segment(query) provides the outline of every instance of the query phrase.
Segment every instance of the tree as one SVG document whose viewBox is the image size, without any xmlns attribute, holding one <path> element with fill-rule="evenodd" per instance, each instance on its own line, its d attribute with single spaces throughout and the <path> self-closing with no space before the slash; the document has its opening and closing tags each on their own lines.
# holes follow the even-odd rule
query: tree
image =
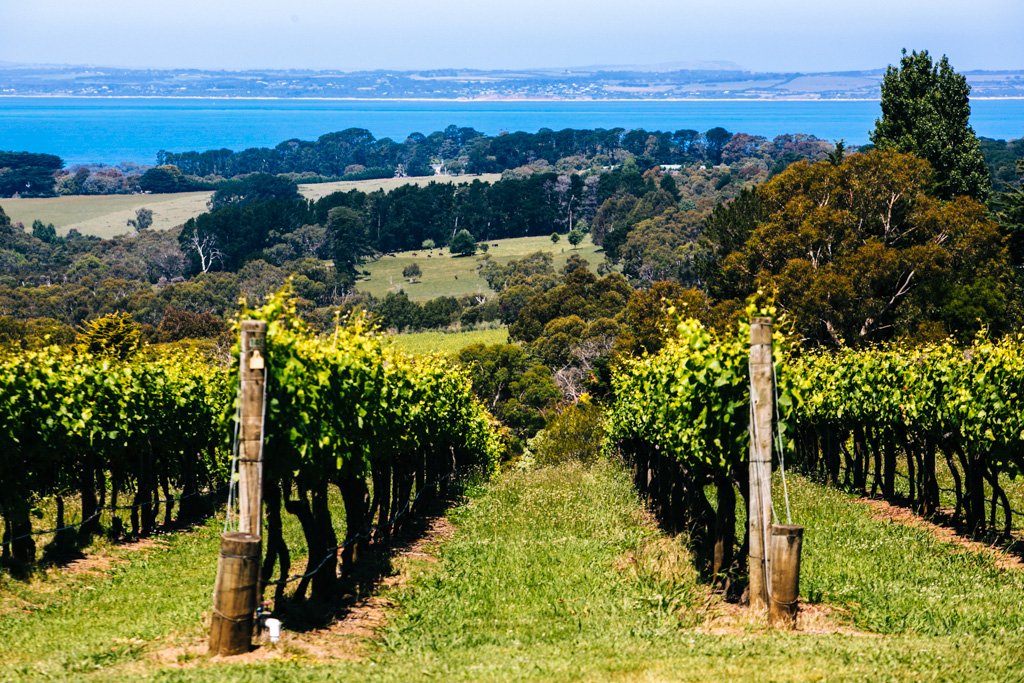
<svg viewBox="0 0 1024 683">
<path fill-rule="evenodd" d="M 634 283 L 646 287 L 659 280 L 673 280 L 690 286 L 697 283 L 698 241 L 702 220 L 697 212 L 684 212 L 669 210 L 659 216 L 640 222 L 630 233 L 621 250 L 622 272 Z"/>
<path fill-rule="evenodd" d="M 54 195 L 55 174 L 64 166 L 61 158 L 53 155 L 24 152 L 0 152 L 0 197 L 18 195 L 22 197 L 45 197 Z"/>
<path fill-rule="evenodd" d="M 551 241 L 553 244 L 557 244 L 560 240 L 560 236 L 557 232 L 553 232 L 550 237 Z"/>
<path fill-rule="evenodd" d="M 361 212 L 340 205 L 328 211 L 327 234 L 337 275 L 350 280 L 354 279 L 356 268 L 365 257 L 373 253 L 368 235 L 365 217 Z"/>
<path fill-rule="evenodd" d="M 827 160 L 813 164 L 798 162 L 757 190 L 762 216 L 743 248 L 724 257 L 718 283 L 708 289 L 740 301 L 759 288 L 777 293 L 778 304 L 789 313 L 799 335 L 810 343 L 833 346 L 870 344 L 901 337 L 927 340 L 951 334 L 968 339 L 983 325 L 997 333 L 1016 325 L 1012 271 L 1003 238 L 984 205 L 964 196 L 945 201 L 928 194 L 933 175 L 927 162 L 910 154 L 876 150 L 848 156 L 837 166 Z"/>
<path fill-rule="evenodd" d="M 211 200 L 211 208 L 214 209 L 231 204 L 262 202 L 276 199 L 291 200 L 299 197 L 298 188 L 295 182 L 289 179 L 264 173 L 257 173 L 245 177 L 220 183 Z"/>
<path fill-rule="evenodd" d="M 37 219 L 33 221 L 32 230 L 32 236 L 46 243 L 51 244 L 57 241 L 57 235 L 55 226 L 51 223 L 45 225 L 41 220 Z"/>
<path fill-rule="evenodd" d="M 477 245 L 474 237 L 466 228 L 458 231 L 452 239 L 449 245 L 450 251 L 454 254 L 462 256 L 470 256 L 476 253 Z"/>
<path fill-rule="evenodd" d="M 173 165 L 164 165 L 149 169 L 139 177 L 138 183 L 141 190 L 152 193 L 172 193 L 189 189 L 189 183 L 184 177 L 179 168 Z"/>
<path fill-rule="evenodd" d="M 513 344 L 500 344 L 490 345 L 474 344 L 463 349 L 458 356 L 459 361 L 468 369 L 475 394 L 512 432 L 516 439 L 515 447 L 520 448 L 527 437 L 532 435 L 545 424 L 545 416 L 558 402 L 560 395 L 549 368 L 531 359 L 521 346 Z"/>
<path fill-rule="evenodd" d="M 495 261 L 490 256 L 485 256 L 477 266 L 478 273 L 487 283 L 490 288 L 499 293 L 511 287 L 518 285 L 525 285 L 539 289 L 548 289 L 556 284 L 555 271 L 553 264 L 553 255 L 549 252 L 536 251 L 519 259 L 513 259 L 502 265 Z"/>
<path fill-rule="evenodd" d="M 722 162 L 722 154 L 726 145 L 732 139 L 732 133 L 721 127 L 715 127 L 705 132 L 704 136 L 706 149 L 707 160 L 716 165 Z"/>
<path fill-rule="evenodd" d="M 139 208 L 136 212 L 135 218 L 127 220 L 127 225 L 136 229 L 136 231 L 140 232 L 150 227 L 153 222 L 153 211 L 147 208 Z"/>
<path fill-rule="evenodd" d="M 568 235 L 568 240 L 574 249 L 578 248 L 578 245 L 582 242 L 584 238 L 584 234 L 581 230 L 577 228 L 573 228 Z"/>
<path fill-rule="evenodd" d="M 156 331 L 157 339 L 162 342 L 171 342 L 189 338 L 211 338 L 223 333 L 226 327 L 223 321 L 217 316 L 208 312 L 193 312 L 168 306 L 165 310 L 159 325 Z"/>
<path fill-rule="evenodd" d="M 1014 190 L 998 194 L 993 198 L 992 205 L 996 218 L 1006 236 L 1013 264 L 1019 271 L 1024 271 L 1024 186 Z"/>
<path fill-rule="evenodd" d="M 975 132 L 969 123 L 970 109 L 969 98 L 970 88 L 965 77 L 955 72 L 944 55 L 936 66 L 927 51 L 908 53 L 903 49 L 900 67 L 888 67 L 881 86 L 881 104 L 882 114 L 869 138 L 878 148 L 916 154 L 929 162 L 934 170 L 934 190 L 943 200 L 964 194 L 980 201 L 986 199 L 990 186 L 988 171 Z"/>
<path fill-rule="evenodd" d="M 835 165 L 840 165 L 846 154 L 846 148 L 844 139 L 838 139 L 836 142 L 832 151 L 827 156 L 828 160 Z"/>
<path fill-rule="evenodd" d="M 405 266 L 402 271 L 402 276 L 411 282 L 419 279 L 422 275 L 422 268 L 417 264 L 412 262 L 412 264 Z"/>
<path fill-rule="evenodd" d="M 210 271 L 215 264 L 223 261 L 224 255 L 218 244 L 216 235 L 200 230 L 194 219 L 190 219 L 183 228 L 179 238 L 179 243 L 182 251 L 191 255 L 198 268 L 199 272 L 206 273 Z"/>
<path fill-rule="evenodd" d="M 84 325 L 79 335 L 79 342 L 84 351 L 94 354 L 124 359 L 134 354 L 142 345 L 141 327 L 128 313 L 112 313 L 90 321 Z"/>
<path fill-rule="evenodd" d="M 375 307 L 373 311 L 385 329 L 394 329 L 400 332 L 407 329 L 414 329 L 421 326 L 422 310 L 417 304 L 409 300 L 406 292 L 389 292 L 383 300 Z"/>
</svg>

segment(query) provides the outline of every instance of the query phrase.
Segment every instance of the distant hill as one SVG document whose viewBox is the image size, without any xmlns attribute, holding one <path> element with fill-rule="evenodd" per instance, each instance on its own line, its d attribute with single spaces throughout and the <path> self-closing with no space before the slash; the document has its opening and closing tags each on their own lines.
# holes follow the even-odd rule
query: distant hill
<svg viewBox="0 0 1024 683">
<path fill-rule="evenodd" d="M 263 70 L 237 71 L 112 68 L 108 67 L 51 65 L 17 65 L 0 63 L 0 96 L 55 96 L 251 97 L 394 99 L 405 98 L 491 100 L 549 99 L 554 100 L 605 99 L 877 99 L 884 70 L 808 73 L 773 73 L 748 71 L 726 61 L 628 66 L 592 66 L 561 69 L 495 70 L 450 69 L 415 71 L 373 71 Z M 1024 97 L 1024 70 L 964 71 L 976 97 Z"/>
</svg>

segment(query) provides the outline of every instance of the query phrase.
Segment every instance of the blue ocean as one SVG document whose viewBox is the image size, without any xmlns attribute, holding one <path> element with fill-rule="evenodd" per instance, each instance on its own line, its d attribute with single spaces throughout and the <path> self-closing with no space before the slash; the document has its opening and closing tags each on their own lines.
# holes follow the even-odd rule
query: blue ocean
<svg viewBox="0 0 1024 683">
<path fill-rule="evenodd" d="M 718 125 L 734 131 L 770 137 L 785 133 L 807 133 L 831 140 L 843 139 L 849 144 L 864 144 L 880 112 L 876 101 L 694 101 L 672 102 L 645 101 L 539 102 L 458 102 L 164 99 L 0 98 L 0 150 L 43 152 L 60 155 L 67 164 L 132 162 L 154 164 L 158 150 L 180 151 L 271 146 L 288 139 L 314 139 L 322 134 L 351 127 L 367 128 L 376 136 L 402 140 L 412 131 L 427 134 L 450 125 L 469 126 L 490 134 L 538 129 L 640 127 L 650 130 L 708 129 Z M 977 100 L 972 103 L 972 124 L 979 135 L 1003 139 L 1024 137 L 1024 100 Z"/>
</svg>

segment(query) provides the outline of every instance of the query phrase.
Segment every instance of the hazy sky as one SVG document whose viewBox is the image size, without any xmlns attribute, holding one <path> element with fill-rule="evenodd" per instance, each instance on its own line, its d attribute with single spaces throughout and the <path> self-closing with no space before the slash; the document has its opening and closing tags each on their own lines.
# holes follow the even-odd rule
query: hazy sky
<svg viewBox="0 0 1024 683">
<path fill-rule="evenodd" d="M 900 47 L 948 54 L 955 69 L 1024 68 L 1024 3 L 1020 0 L 509 0 L 95 0 L 0 0 L 0 62 L 69 63 L 136 67 L 256 68 L 413 69 L 448 67 L 503 68 L 659 63 L 722 60 L 753 70 L 811 71 L 874 68 L 898 61 Z"/>
</svg>

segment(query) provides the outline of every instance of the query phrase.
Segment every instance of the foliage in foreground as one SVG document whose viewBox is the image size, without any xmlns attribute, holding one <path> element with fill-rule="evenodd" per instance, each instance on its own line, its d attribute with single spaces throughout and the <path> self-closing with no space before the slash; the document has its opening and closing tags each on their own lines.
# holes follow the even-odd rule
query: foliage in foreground
<svg viewBox="0 0 1024 683">
<path fill-rule="evenodd" d="M 746 497 L 749 408 L 749 322 L 741 322 L 736 330 L 720 335 L 689 318 L 678 323 L 675 337 L 669 340 L 658 354 L 627 361 L 613 375 L 614 398 L 607 425 L 607 448 L 620 453 L 631 467 L 636 485 L 651 500 L 656 512 L 672 529 L 688 529 L 697 546 L 701 548 L 713 576 L 733 568 L 736 524 L 736 491 Z M 779 406 L 785 419 L 792 402 L 784 384 L 780 389 Z M 782 362 L 781 335 L 776 331 L 775 365 Z M 709 486 L 713 488 L 714 503 L 707 496 Z"/>
<path fill-rule="evenodd" d="M 946 466 L 953 480 L 956 507 L 952 517 L 977 533 L 997 525 L 996 510 L 1002 510 L 1001 531 L 1008 536 L 1013 526 L 1011 502 L 1000 483 L 1024 473 L 1024 420 L 1017 404 L 1024 393 L 1024 338 L 1017 336 L 994 341 L 981 337 L 965 349 L 949 341 L 917 348 L 893 347 L 787 356 L 781 343 L 775 347 L 778 388 L 779 433 L 798 464 L 830 481 L 867 493 L 902 502 L 895 483 L 904 463 L 910 480 L 909 503 L 925 517 L 940 512 L 937 467 Z M 739 336 L 718 336 L 691 319 L 679 324 L 676 336 L 657 354 L 625 363 L 614 376 L 615 400 L 610 411 L 607 442 L 631 463 L 637 484 L 652 500 L 658 512 L 673 526 L 690 528 L 697 542 L 714 534 L 714 546 L 707 549 L 714 573 L 729 566 L 733 539 L 734 484 L 744 493 L 749 436 L 748 341 L 742 326 Z M 713 507 L 703 493 L 707 484 L 714 484 L 717 500 Z"/>
<path fill-rule="evenodd" d="M 896 479 L 904 462 L 910 480 L 909 503 L 926 517 L 939 511 L 939 484 L 935 471 L 944 464 L 953 478 L 956 506 L 953 517 L 976 533 L 998 525 L 1006 535 L 1013 529 L 1011 502 L 999 482 L 1024 475 L 1024 417 L 1019 404 L 1024 392 L 1024 337 L 1018 335 L 995 341 L 980 337 L 965 348 L 948 342 L 912 349 L 892 347 L 858 351 L 844 350 L 835 354 L 810 354 L 794 360 L 786 370 L 796 396 L 796 453 L 801 464 L 832 482 L 840 481 L 855 490 L 897 499 Z M 987 501 L 986 484 L 992 496 Z M 997 506 L 1003 513 L 997 521 Z"/>
<path fill-rule="evenodd" d="M 487 474 L 496 468 L 504 449 L 499 427 L 473 395 L 468 377 L 443 357 L 412 358 L 393 351 L 358 318 L 327 336 L 314 335 L 297 315 L 294 302 L 284 290 L 250 316 L 267 321 L 267 418 L 264 430 L 264 493 L 268 519 L 264 581 L 278 565 L 281 577 L 288 574 L 291 562 L 281 523 L 281 508 L 298 517 L 309 550 L 312 573 L 300 582 L 295 595 L 303 597 L 311 578 L 314 599 L 328 599 L 336 586 L 338 550 L 345 570 L 350 570 L 358 546 L 346 544 L 337 534 L 338 525 L 327 502 L 329 488 L 336 486 L 345 504 L 345 539 L 363 533 L 362 543 L 388 536 L 398 515 L 411 511 L 422 494 L 429 496 L 444 488 L 447 479 L 474 469 Z M 368 532 L 372 525 L 378 529 L 371 537 Z"/>
<path fill-rule="evenodd" d="M 201 487 L 216 487 L 226 481 L 224 418 L 231 400 L 231 388 L 227 373 L 215 367 L 204 367 L 182 354 L 124 360 L 49 347 L 36 351 L 17 352 L 0 358 L 0 511 L 5 523 L 3 558 L 24 565 L 35 560 L 32 515 L 42 498 L 57 497 L 57 528 L 65 525 L 64 498 L 78 497 L 82 526 L 58 534 L 55 545 L 82 543 L 99 529 L 99 514 L 106 505 L 116 512 L 119 498 L 131 495 L 132 533 L 145 535 L 156 528 L 159 501 L 164 500 L 164 521 L 170 521 L 173 505 L 172 492 L 181 492 L 180 519 L 194 515 Z M 119 533 L 120 520 L 115 520 L 114 535 Z"/>
</svg>

